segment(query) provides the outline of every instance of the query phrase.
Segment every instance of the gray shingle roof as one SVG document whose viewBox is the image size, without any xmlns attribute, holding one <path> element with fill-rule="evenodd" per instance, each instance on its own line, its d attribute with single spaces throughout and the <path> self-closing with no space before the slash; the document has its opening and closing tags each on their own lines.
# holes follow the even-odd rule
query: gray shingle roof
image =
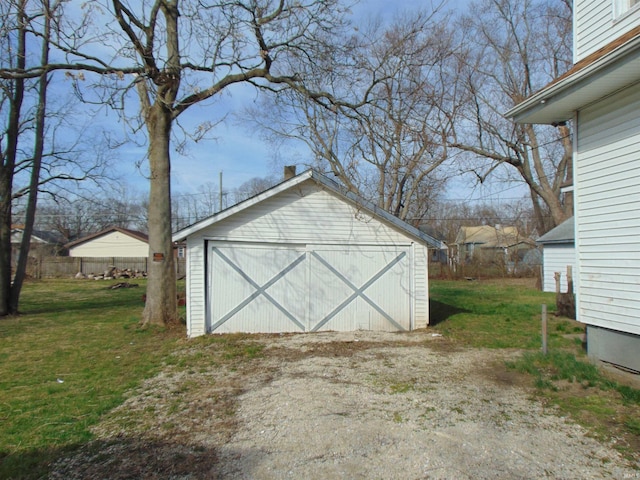
<svg viewBox="0 0 640 480">
<path fill-rule="evenodd" d="M 574 218 L 571 217 L 536 240 L 537 242 L 542 244 L 559 243 L 575 243 L 574 222 Z"/>
</svg>

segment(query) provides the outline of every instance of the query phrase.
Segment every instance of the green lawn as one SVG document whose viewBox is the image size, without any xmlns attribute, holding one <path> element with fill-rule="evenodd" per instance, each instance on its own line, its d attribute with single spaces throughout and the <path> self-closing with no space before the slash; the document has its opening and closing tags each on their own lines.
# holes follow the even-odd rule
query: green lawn
<svg viewBox="0 0 640 480">
<path fill-rule="evenodd" d="M 453 339 L 475 347 L 532 349 L 541 348 L 541 318 L 542 304 L 546 304 L 548 309 L 548 339 L 550 348 L 564 346 L 575 341 L 568 339 L 568 334 L 578 334 L 584 331 L 583 325 L 565 318 L 558 318 L 553 315 L 555 308 L 555 294 L 541 292 L 534 289 L 532 279 L 512 279 L 511 280 L 459 281 L 444 281 L 432 280 L 430 284 L 430 322 L 434 329 Z"/>
<path fill-rule="evenodd" d="M 144 281 L 137 281 L 139 288 L 109 290 L 108 286 L 117 282 L 101 281 L 51 281 L 29 282 L 24 289 L 20 317 L 0 319 L 0 478 L 27 476 L 37 478 L 44 462 L 59 455 L 62 450 L 72 448 L 92 438 L 88 428 L 97 422 L 100 415 L 122 402 L 124 393 L 161 368 L 164 357 L 182 341 L 183 333 L 137 328 L 143 307 Z"/>
</svg>

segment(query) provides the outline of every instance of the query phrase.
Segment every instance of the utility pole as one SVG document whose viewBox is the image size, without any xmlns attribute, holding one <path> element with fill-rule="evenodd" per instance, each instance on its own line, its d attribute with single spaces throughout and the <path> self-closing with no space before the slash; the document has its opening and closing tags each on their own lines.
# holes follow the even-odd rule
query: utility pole
<svg viewBox="0 0 640 480">
<path fill-rule="evenodd" d="M 223 173 L 221 170 L 219 173 L 219 211 L 222 211 L 223 205 Z"/>
</svg>

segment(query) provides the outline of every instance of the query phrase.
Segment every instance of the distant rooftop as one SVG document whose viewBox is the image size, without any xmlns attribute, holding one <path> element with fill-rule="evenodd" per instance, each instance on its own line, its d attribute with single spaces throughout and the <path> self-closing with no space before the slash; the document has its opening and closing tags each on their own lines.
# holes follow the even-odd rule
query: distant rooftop
<svg viewBox="0 0 640 480">
<path fill-rule="evenodd" d="M 537 239 L 537 242 L 542 244 L 563 243 L 572 243 L 575 241 L 574 222 L 574 218 L 571 217 L 544 235 Z"/>
</svg>

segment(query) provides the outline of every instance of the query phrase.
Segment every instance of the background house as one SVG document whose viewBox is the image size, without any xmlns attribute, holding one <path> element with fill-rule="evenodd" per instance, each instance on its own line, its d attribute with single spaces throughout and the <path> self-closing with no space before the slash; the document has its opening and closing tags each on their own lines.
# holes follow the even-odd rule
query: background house
<svg viewBox="0 0 640 480">
<path fill-rule="evenodd" d="M 428 281 L 428 247 L 442 248 L 441 243 L 408 224 L 368 203 L 317 172 L 310 170 L 175 234 L 174 241 L 187 239 L 187 330 L 190 337 L 212 332 L 286 332 L 374 330 L 399 331 L 425 327 L 429 320 Z"/>
<path fill-rule="evenodd" d="M 576 269 L 576 258 L 574 228 L 574 218 L 572 217 L 567 220 L 538 239 L 537 242 L 543 246 L 543 291 L 548 292 L 556 292 L 555 272 L 561 273 L 560 283 L 561 292 L 567 292 L 567 266 L 570 266 L 575 273 Z"/>
<path fill-rule="evenodd" d="M 507 115 L 522 123 L 558 124 L 573 120 L 574 132 L 574 188 L 577 265 L 576 285 L 577 319 L 587 325 L 588 355 L 595 360 L 601 360 L 640 372 L 640 67 L 640 2 L 625 0 L 575 0 L 574 5 L 574 66 L 558 79 L 511 110 Z"/>
<path fill-rule="evenodd" d="M 148 237 L 145 233 L 114 226 L 84 237 L 69 243 L 65 246 L 69 249 L 69 256 L 74 257 L 148 257 Z"/>
<path fill-rule="evenodd" d="M 495 265 L 503 267 L 511 273 L 515 267 L 522 259 L 527 251 L 534 247 L 534 242 L 519 233 L 517 227 L 497 225 L 495 226 L 485 225 L 479 226 L 464 226 L 460 228 L 452 246 L 454 251 L 454 259 L 457 264 L 462 266 L 474 263 L 482 265 Z"/>
<path fill-rule="evenodd" d="M 27 266 L 27 275 L 34 277 L 40 277 L 42 262 L 49 258 L 56 257 L 67 254 L 64 244 L 64 240 L 62 236 L 56 232 L 50 232 L 39 230 L 35 230 L 32 232 L 28 256 L 29 260 Z M 11 233 L 11 263 L 12 269 L 16 267 L 19 257 L 20 246 L 22 241 L 24 228 L 20 225 L 13 225 Z"/>
<path fill-rule="evenodd" d="M 33 230 L 31 237 L 29 256 L 40 258 L 48 256 L 54 256 L 66 254 L 63 237 L 59 234 L 55 232 L 50 232 L 39 230 Z M 20 225 L 12 226 L 11 236 L 12 256 L 12 265 L 17 261 L 20 245 L 22 241 L 24 228 Z"/>
</svg>

